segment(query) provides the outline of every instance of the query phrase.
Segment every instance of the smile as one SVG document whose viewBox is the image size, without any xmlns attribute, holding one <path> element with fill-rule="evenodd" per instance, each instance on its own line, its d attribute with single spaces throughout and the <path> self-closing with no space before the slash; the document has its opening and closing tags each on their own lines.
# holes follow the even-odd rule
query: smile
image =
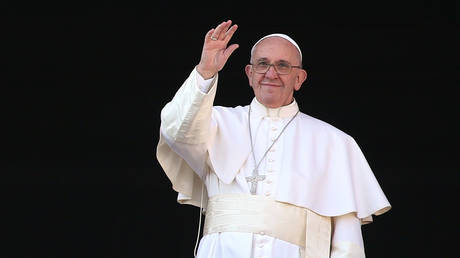
<svg viewBox="0 0 460 258">
<path fill-rule="evenodd" d="M 262 83 L 259 85 L 263 86 L 272 87 L 283 87 L 281 85 L 269 83 Z"/>
</svg>

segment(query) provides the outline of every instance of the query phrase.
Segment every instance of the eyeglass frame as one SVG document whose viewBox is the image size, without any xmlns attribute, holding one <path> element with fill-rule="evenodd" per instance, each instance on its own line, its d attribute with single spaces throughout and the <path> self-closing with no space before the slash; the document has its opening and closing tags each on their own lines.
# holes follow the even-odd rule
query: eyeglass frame
<svg viewBox="0 0 460 258">
<path fill-rule="evenodd" d="M 256 69 L 254 69 L 255 73 L 262 74 L 264 74 L 268 72 L 270 68 L 271 67 L 273 66 L 277 74 L 281 75 L 285 75 L 289 74 L 292 70 L 292 68 L 304 69 L 303 68 L 302 66 L 294 66 L 287 62 L 286 62 L 290 67 L 289 72 L 287 73 L 280 73 L 277 69 L 275 64 L 268 64 L 268 67 L 266 71 L 264 72 L 257 72 Z M 258 65 L 259 64 L 248 63 L 252 66 Z"/>
</svg>

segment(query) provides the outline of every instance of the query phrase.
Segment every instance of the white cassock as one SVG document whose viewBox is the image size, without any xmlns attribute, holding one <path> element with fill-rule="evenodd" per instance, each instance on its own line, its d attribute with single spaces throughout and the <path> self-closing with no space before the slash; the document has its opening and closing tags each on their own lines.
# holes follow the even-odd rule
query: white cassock
<svg viewBox="0 0 460 258">
<path fill-rule="evenodd" d="M 254 98 L 251 104 L 251 125 L 256 164 L 252 156 L 248 120 L 249 106 L 225 107 L 213 105 L 217 86 L 218 76 L 206 81 L 194 69 L 172 100 L 163 109 L 161 113 L 160 140 L 157 147 L 157 158 L 178 194 L 178 203 L 206 207 L 208 198 L 223 194 L 250 193 L 250 185 L 246 180 L 271 144 L 298 110 L 298 106 L 295 100 L 289 105 L 274 109 L 266 108 Z M 258 183 L 257 194 L 309 209 L 320 215 L 332 217 L 333 226 L 330 256 L 335 258 L 342 257 L 364 257 L 364 248 L 361 230 L 361 225 L 372 221 L 372 215 L 379 215 L 389 210 L 391 206 L 386 198 L 360 149 L 353 138 L 331 125 L 300 112 L 281 135 L 259 165 L 259 174 L 264 174 L 266 179 Z M 302 257 L 303 247 L 263 234 L 240 232 L 222 232 L 203 235 L 197 253 L 199 258 L 241 258 L 251 257 L 288 258 Z M 202 182 L 206 183 L 202 199 Z"/>
</svg>

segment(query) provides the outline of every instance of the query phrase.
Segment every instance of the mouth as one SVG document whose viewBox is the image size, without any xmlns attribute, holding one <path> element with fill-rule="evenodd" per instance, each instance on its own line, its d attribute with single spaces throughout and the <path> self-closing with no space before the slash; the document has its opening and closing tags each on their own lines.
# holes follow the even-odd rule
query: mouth
<svg viewBox="0 0 460 258">
<path fill-rule="evenodd" d="M 282 87 L 282 85 L 271 83 L 262 83 L 259 85 L 263 86 L 268 87 Z"/>
</svg>

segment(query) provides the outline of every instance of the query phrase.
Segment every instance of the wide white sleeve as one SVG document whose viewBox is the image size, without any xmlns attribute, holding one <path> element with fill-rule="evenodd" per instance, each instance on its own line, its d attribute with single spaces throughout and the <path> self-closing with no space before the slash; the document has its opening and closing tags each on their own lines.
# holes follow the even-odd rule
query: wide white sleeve
<svg viewBox="0 0 460 258">
<path fill-rule="evenodd" d="M 364 258 L 365 256 L 364 247 L 361 229 L 361 222 L 359 218 L 357 218 L 355 213 L 350 213 L 337 217 L 333 217 L 333 223 L 334 227 L 333 231 L 332 236 L 331 258 Z"/>
<path fill-rule="evenodd" d="M 210 87 L 208 92 L 203 92 L 199 83 L 200 77 L 195 68 L 186 80 L 176 93 L 171 101 L 167 103 L 161 111 L 161 120 L 159 141 L 157 147 L 157 158 L 161 166 L 171 182 L 173 187 L 179 194 L 178 202 L 200 206 L 200 200 L 203 176 L 207 173 L 207 166 L 206 161 L 208 156 L 206 144 L 211 137 L 210 132 L 213 103 L 215 96 L 217 84 L 217 75 L 211 80 Z"/>
<path fill-rule="evenodd" d="M 212 87 L 215 83 L 217 75 L 210 79 L 206 80 L 197 72 L 195 68 L 171 101 L 164 107 L 161 113 L 161 124 L 160 131 L 162 137 L 172 150 L 177 154 L 202 178 L 206 171 L 206 166 L 205 162 L 207 158 L 206 142 L 211 138 L 208 133 L 211 120 L 211 111 L 214 99 L 215 91 Z"/>
</svg>

